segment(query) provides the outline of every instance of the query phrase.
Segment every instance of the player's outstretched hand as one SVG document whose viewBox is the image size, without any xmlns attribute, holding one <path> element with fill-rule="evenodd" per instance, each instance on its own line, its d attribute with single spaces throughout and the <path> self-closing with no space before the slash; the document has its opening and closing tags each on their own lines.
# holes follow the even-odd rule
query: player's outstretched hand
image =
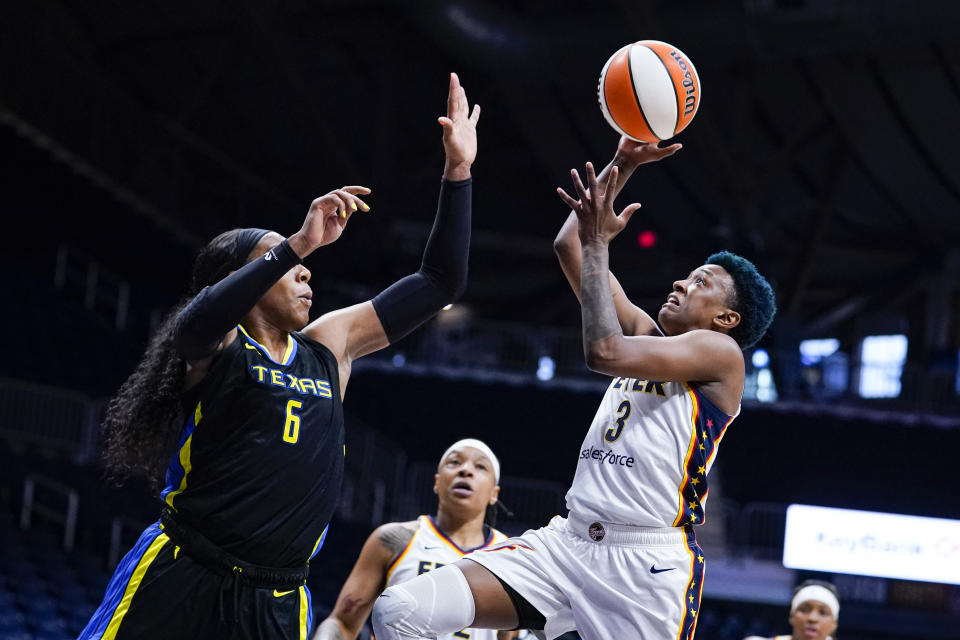
<svg viewBox="0 0 960 640">
<path fill-rule="evenodd" d="M 360 211 L 368 212 L 371 208 L 358 196 L 372 193 L 369 188 L 361 186 L 344 186 L 316 199 L 312 202 L 300 231 L 292 235 L 288 240 L 291 247 L 301 258 L 307 255 L 317 248 L 332 243 L 339 238 L 353 213 Z"/>
<path fill-rule="evenodd" d="M 450 78 L 447 105 L 447 116 L 437 118 L 443 129 L 443 143 L 446 157 L 443 177 L 449 180 L 463 180 L 470 177 L 470 168 L 476 158 L 477 150 L 476 126 L 480 115 L 480 106 L 475 104 L 471 114 L 466 94 L 456 73 L 451 73 Z"/>
<path fill-rule="evenodd" d="M 637 142 L 625 136 L 621 136 L 616 150 L 615 161 L 622 166 L 631 166 L 635 167 L 644 164 L 659 161 L 672 155 L 683 148 L 678 142 L 662 148 L 656 143 Z"/>
<path fill-rule="evenodd" d="M 608 187 L 617 183 L 619 169 L 613 165 L 605 178 L 598 182 L 593 164 L 587 161 L 585 169 L 587 183 L 585 187 L 576 169 L 571 170 L 571 176 L 578 199 L 574 199 L 561 188 L 557 188 L 558 195 L 575 213 L 579 221 L 578 231 L 582 247 L 594 243 L 608 244 L 626 225 L 633 213 L 641 207 L 639 203 L 629 204 L 619 215 L 614 212 L 613 205 L 616 194 L 614 189 Z"/>
</svg>

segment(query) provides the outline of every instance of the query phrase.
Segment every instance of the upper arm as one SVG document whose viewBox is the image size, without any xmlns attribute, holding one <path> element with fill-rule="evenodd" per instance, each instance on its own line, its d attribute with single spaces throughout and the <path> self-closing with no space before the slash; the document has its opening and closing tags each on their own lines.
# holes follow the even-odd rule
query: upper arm
<svg viewBox="0 0 960 640">
<path fill-rule="evenodd" d="M 582 302 L 580 279 L 581 274 L 582 252 L 577 234 L 577 222 L 575 214 L 571 214 L 554 243 L 554 248 L 563 272 L 578 300 Z M 625 335 L 663 335 L 656 322 L 645 312 L 630 301 L 618 280 L 611 271 L 609 275 L 611 291 L 618 320 Z"/>
<path fill-rule="evenodd" d="M 197 385 L 204 379 L 217 356 L 225 349 L 233 343 L 237 336 L 237 331 L 235 328 L 230 330 L 218 344 L 213 353 L 203 358 L 196 360 L 190 360 L 186 361 L 186 368 L 183 386 L 183 392 Z"/>
<path fill-rule="evenodd" d="M 381 591 L 385 579 L 386 571 L 395 554 L 381 542 L 382 529 L 394 525 L 382 525 L 368 537 L 352 570 L 342 588 L 330 617 L 338 621 L 354 638 L 358 634 L 373 607 L 373 603 Z"/>
<path fill-rule="evenodd" d="M 361 303 L 326 313 L 308 325 L 302 332 L 310 338 L 321 343 L 331 350 L 341 368 L 341 394 L 346 384 L 351 364 L 353 360 L 386 347 L 390 344 L 383 327 L 371 301 Z"/>
<path fill-rule="evenodd" d="M 735 386 L 742 385 L 744 366 L 742 351 L 734 340 L 725 334 L 708 330 L 695 330 L 676 336 L 611 336 L 588 346 L 587 363 L 592 370 L 609 375 L 664 381 L 729 382 Z"/>
</svg>

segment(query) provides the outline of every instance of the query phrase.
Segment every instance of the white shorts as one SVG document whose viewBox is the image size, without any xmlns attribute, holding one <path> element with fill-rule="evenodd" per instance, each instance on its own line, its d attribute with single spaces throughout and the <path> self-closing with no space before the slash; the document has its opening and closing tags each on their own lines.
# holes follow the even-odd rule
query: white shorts
<svg viewBox="0 0 960 640">
<path fill-rule="evenodd" d="M 482 565 L 512 587 L 546 617 L 545 634 L 549 640 L 575 629 L 584 640 L 619 638 L 639 638 L 645 640 L 693 639 L 700 602 L 704 569 L 703 556 L 691 529 L 636 527 L 581 520 L 572 514 L 567 518 L 555 516 L 547 526 L 464 556 Z"/>
</svg>

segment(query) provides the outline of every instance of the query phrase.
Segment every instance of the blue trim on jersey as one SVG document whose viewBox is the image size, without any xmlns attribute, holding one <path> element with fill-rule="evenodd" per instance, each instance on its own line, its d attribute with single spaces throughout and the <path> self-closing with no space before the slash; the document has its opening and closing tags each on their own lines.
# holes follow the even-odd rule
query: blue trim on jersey
<svg viewBox="0 0 960 640">
<path fill-rule="evenodd" d="M 677 637 L 681 640 L 693 640 L 698 617 L 699 617 L 702 598 L 704 571 L 705 567 L 702 550 L 697 543 L 692 527 L 686 526 L 683 530 L 686 543 L 692 555 L 692 566 L 691 577 L 684 594 L 684 612 L 681 621 L 681 627 Z"/>
<path fill-rule="evenodd" d="M 304 588 L 307 598 L 307 623 L 306 625 L 307 629 L 308 637 L 312 637 L 311 636 L 313 621 L 312 595 L 308 586 L 304 584 Z"/>
<path fill-rule="evenodd" d="M 694 426 L 695 432 L 694 437 L 694 450 L 688 462 L 685 471 L 686 480 L 682 488 L 681 494 L 683 498 L 682 515 L 677 524 L 681 525 L 690 524 L 701 525 L 705 520 L 703 505 L 708 493 L 707 469 L 715 454 L 720 441 L 733 418 L 721 410 L 701 392 L 690 386 L 690 391 L 695 395 L 699 408 Z"/>
<path fill-rule="evenodd" d="M 143 556 L 157 537 L 163 533 L 158 521 L 147 528 L 130 551 L 123 557 L 110 580 L 102 602 L 77 640 L 99 639 L 106 630 L 118 605 L 120 604 L 131 577 Z"/>
<path fill-rule="evenodd" d="M 193 433 L 195 429 L 196 410 L 190 412 L 190 415 L 179 438 L 178 443 L 167 470 L 165 477 L 166 486 L 162 491 L 160 496 L 162 501 L 165 501 L 166 497 L 169 493 L 178 489 L 183 478 L 185 471 L 180 462 L 180 452 L 187 440 Z"/>
<path fill-rule="evenodd" d="M 298 349 L 298 342 L 292 336 L 288 334 L 288 344 L 289 354 L 283 362 L 278 362 L 272 358 L 268 349 L 263 345 L 255 340 L 241 325 L 237 325 L 238 332 L 242 336 L 263 355 L 272 362 L 280 366 L 285 366 L 291 364 L 295 359 Z"/>
<path fill-rule="evenodd" d="M 324 544 L 329 530 L 329 522 L 323 532 L 319 540 L 313 553 L 308 560 L 310 560 L 317 555 Z"/>
<path fill-rule="evenodd" d="M 456 549 L 465 555 L 472 552 L 483 548 L 491 544 L 493 541 L 495 534 L 493 527 L 489 527 L 490 532 L 483 544 L 477 547 L 469 549 L 463 549 L 442 531 L 432 516 L 428 515 L 426 516 L 437 533 L 446 541 Z"/>
</svg>

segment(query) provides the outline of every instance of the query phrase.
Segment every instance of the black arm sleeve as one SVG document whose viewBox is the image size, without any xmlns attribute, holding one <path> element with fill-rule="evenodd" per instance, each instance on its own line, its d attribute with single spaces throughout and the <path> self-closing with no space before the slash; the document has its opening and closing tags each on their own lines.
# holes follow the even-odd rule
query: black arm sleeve
<svg viewBox="0 0 960 640">
<path fill-rule="evenodd" d="M 180 356 L 189 361 L 198 360 L 211 355 L 216 349 L 225 334 L 237 324 L 256 304 L 264 294 L 294 266 L 301 261 L 285 240 L 258 259 L 254 260 L 213 285 L 204 288 L 180 311 L 175 322 L 173 335 L 174 345 Z"/>
<path fill-rule="evenodd" d="M 390 286 L 373 299 L 372 303 L 389 341 L 393 343 L 401 339 L 438 312 L 447 304 L 457 299 L 466 288 L 472 211 L 472 179 L 461 181 L 442 181 L 436 218 L 425 248 L 420 269 Z"/>
</svg>

